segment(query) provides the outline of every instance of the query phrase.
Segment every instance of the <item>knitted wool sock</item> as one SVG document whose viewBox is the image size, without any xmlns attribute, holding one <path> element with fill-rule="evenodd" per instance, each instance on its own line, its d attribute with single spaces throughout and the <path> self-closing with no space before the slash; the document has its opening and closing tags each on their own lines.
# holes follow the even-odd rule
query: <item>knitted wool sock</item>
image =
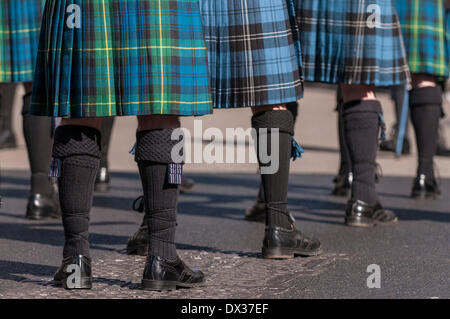
<svg viewBox="0 0 450 319">
<path fill-rule="evenodd" d="M 53 192 L 52 184 L 48 175 L 48 170 L 51 162 L 52 146 L 53 142 L 52 135 L 52 118 L 46 117 L 31 116 L 30 113 L 31 93 L 27 93 L 23 99 L 22 119 L 23 121 L 23 133 L 25 138 L 29 159 L 31 171 L 31 194 L 41 194 L 45 196 L 50 196 Z"/>
<path fill-rule="evenodd" d="M 342 112 L 343 114 L 343 102 L 338 105 L 338 129 L 340 156 L 340 160 L 339 175 L 348 175 L 351 171 L 352 173 L 352 168 L 350 156 L 348 147 L 345 138 L 344 130 L 343 117 Z"/>
<path fill-rule="evenodd" d="M 101 154 L 100 149 L 100 132 L 93 128 L 82 126 L 70 126 L 59 126 L 55 133 L 55 138 L 53 150 L 53 157 L 61 161 L 61 172 L 59 180 L 59 192 L 65 236 L 65 242 L 63 256 L 66 257 L 78 254 L 90 257 L 89 250 L 88 234 L 89 226 L 89 215 L 93 199 L 93 191 L 96 175 L 99 168 L 100 158 Z"/>
<path fill-rule="evenodd" d="M 264 193 L 267 212 L 266 225 L 272 226 L 276 226 L 288 229 L 292 226 L 292 222 L 287 209 L 287 201 L 288 181 L 290 164 L 292 145 L 292 138 L 294 126 L 293 117 L 289 111 L 269 111 L 259 113 L 253 116 L 252 121 L 252 127 L 257 130 L 258 158 L 260 159 L 259 153 L 259 143 L 264 134 L 260 129 L 267 129 L 267 148 L 269 155 L 273 152 L 279 152 L 279 167 L 278 171 L 272 174 L 262 174 L 262 181 Z M 279 128 L 279 149 L 271 149 L 271 129 Z M 262 163 L 260 160 L 260 168 L 261 167 L 271 165 Z"/>
<path fill-rule="evenodd" d="M 299 106 L 297 102 L 292 102 L 294 103 L 290 103 L 286 104 L 286 107 L 288 111 L 292 113 L 294 125 L 295 125 L 298 115 L 298 112 Z M 264 190 L 262 182 L 262 180 L 261 180 L 259 189 L 258 193 L 258 197 L 257 197 L 259 201 L 264 202 Z"/>
<path fill-rule="evenodd" d="M 144 192 L 145 210 L 148 228 L 149 242 L 148 251 L 149 255 L 157 256 L 172 260 L 178 257 L 175 244 L 175 236 L 177 221 L 177 207 L 179 191 L 179 185 L 181 182 L 181 171 L 175 172 L 175 176 L 170 176 L 174 174 L 173 165 L 181 170 L 181 167 L 177 164 L 172 164 L 171 153 L 173 147 L 178 141 L 172 141 L 171 136 L 174 129 L 160 129 L 158 130 L 153 130 L 138 132 L 135 158 L 138 165 Z"/>
<path fill-rule="evenodd" d="M 103 119 L 102 123 L 101 134 L 102 137 L 101 142 L 101 154 L 102 154 L 101 158 L 100 167 L 108 167 L 108 156 L 111 137 L 115 119 L 114 117 L 109 117 L 104 119 Z"/>
<path fill-rule="evenodd" d="M 418 157 L 418 165 L 417 176 L 424 175 L 431 178 L 434 178 L 433 160 L 436 153 L 439 136 L 439 122 L 441 114 L 442 96 L 442 89 L 439 85 L 435 87 L 426 87 L 415 89 L 410 92 L 410 102 L 411 118 L 415 131 L 419 156 Z"/>
<path fill-rule="evenodd" d="M 380 120 L 379 115 L 382 111 L 381 104 L 377 101 L 369 100 L 364 101 L 350 102 L 343 105 L 343 121 L 345 141 L 348 147 L 353 173 L 352 196 L 352 200 L 361 200 L 371 205 L 375 204 L 378 200 L 375 187 L 376 181 L 376 158 L 378 147 L 378 140 Z"/>
</svg>

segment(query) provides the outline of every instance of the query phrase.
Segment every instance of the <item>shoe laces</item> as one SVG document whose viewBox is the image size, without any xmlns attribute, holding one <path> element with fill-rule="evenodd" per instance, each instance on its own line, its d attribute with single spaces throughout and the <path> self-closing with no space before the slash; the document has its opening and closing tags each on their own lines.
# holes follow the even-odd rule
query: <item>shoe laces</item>
<svg viewBox="0 0 450 319">
<path fill-rule="evenodd" d="M 268 202 L 270 203 L 266 203 L 267 210 L 268 209 L 270 209 L 277 212 L 282 214 L 289 218 L 292 224 L 295 224 L 295 219 L 293 216 L 287 209 L 285 210 L 278 208 L 277 206 L 283 205 L 287 205 L 287 202 Z"/>
</svg>

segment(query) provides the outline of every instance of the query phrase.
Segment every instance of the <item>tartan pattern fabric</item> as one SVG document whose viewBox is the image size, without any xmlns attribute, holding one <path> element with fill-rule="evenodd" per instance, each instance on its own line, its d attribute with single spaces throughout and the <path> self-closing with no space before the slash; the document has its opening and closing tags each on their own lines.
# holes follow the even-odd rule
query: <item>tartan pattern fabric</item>
<svg viewBox="0 0 450 319">
<path fill-rule="evenodd" d="M 448 34 L 446 31 L 446 14 L 443 0 L 394 0 L 396 4 L 404 36 L 410 69 L 412 73 L 427 74 L 436 76 L 440 78 L 448 77 L 449 73 L 449 68 L 448 59 L 446 52 L 448 49 Z"/>
<path fill-rule="evenodd" d="M 30 82 L 33 78 L 33 72 L 36 61 L 36 57 L 39 39 L 39 31 L 43 5 L 41 0 L 0 0 L 0 83 L 21 82 Z"/>
<path fill-rule="evenodd" d="M 173 115 L 186 116 L 210 114 L 213 110 L 209 86 L 206 45 L 204 39 L 198 0 L 47 0 L 44 13 L 31 110 L 32 114 L 50 116 L 72 118 L 144 115 Z"/>
<path fill-rule="evenodd" d="M 299 38 L 299 32 L 295 17 L 292 0 L 200 0 L 201 11 L 203 19 L 209 59 L 212 93 L 215 108 L 235 108 L 282 104 L 299 100 L 303 93 L 303 83 L 301 77 L 301 56 Z"/>
<path fill-rule="evenodd" d="M 447 67 L 450 68 L 450 3 L 447 8 L 446 6 L 446 51 L 447 63 Z M 448 1 L 447 3 L 449 3 Z"/>
<path fill-rule="evenodd" d="M 388 86 L 404 84 L 410 81 L 410 77 L 406 55 L 397 14 L 392 0 L 296 0 L 296 7 L 301 33 L 301 41 L 303 48 L 303 73 L 306 81 L 332 83 L 359 84 L 381 86 Z"/>
</svg>

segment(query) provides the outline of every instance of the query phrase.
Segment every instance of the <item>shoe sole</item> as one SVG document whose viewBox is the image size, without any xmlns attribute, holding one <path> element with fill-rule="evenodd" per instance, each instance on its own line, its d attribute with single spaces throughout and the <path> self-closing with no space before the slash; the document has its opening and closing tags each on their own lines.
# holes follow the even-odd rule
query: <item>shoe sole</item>
<svg viewBox="0 0 450 319">
<path fill-rule="evenodd" d="M 314 251 L 304 251 L 296 249 L 285 248 L 279 247 L 274 247 L 270 248 L 264 247 L 262 249 L 262 255 L 264 259 L 291 259 L 297 257 L 295 256 L 307 257 L 311 257 L 320 255 L 322 253 L 322 249 L 320 247 L 318 250 Z"/>
<path fill-rule="evenodd" d="M 62 287 L 67 290 L 87 290 L 92 289 L 92 278 L 81 278 L 80 282 L 80 286 L 78 287 L 69 288 L 66 281 L 59 281 L 53 280 L 53 284 L 58 287 Z"/>
<path fill-rule="evenodd" d="M 39 208 L 32 211 L 31 209 L 27 208 L 26 215 L 25 217 L 30 220 L 45 220 L 47 219 L 58 218 L 58 212 L 54 212 L 53 210 L 49 209 L 43 209 Z"/>
<path fill-rule="evenodd" d="M 394 225 L 398 223 L 398 218 L 396 218 L 396 219 L 389 222 L 384 222 L 376 221 L 376 220 L 372 222 L 363 222 L 358 220 L 352 219 L 346 219 L 345 221 L 345 225 L 352 227 L 367 228 L 371 228 L 377 226 L 387 226 Z"/>
<path fill-rule="evenodd" d="M 438 194 L 426 192 L 419 191 L 421 192 L 413 192 L 411 196 L 412 199 L 419 200 L 435 200 L 440 199 L 441 195 L 442 194 Z"/>
<path fill-rule="evenodd" d="M 371 228 L 375 226 L 375 223 L 373 222 L 364 222 L 353 220 L 346 220 L 344 224 L 350 227 L 368 228 Z"/>
<path fill-rule="evenodd" d="M 141 283 L 141 287 L 143 290 L 154 291 L 168 291 L 175 290 L 178 288 L 194 288 L 203 286 L 206 282 L 204 281 L 197 283 L 193 283 L 189 284 L 173 281 L 163 281 L 149 280 L 143 279 Z"/>
</svg>

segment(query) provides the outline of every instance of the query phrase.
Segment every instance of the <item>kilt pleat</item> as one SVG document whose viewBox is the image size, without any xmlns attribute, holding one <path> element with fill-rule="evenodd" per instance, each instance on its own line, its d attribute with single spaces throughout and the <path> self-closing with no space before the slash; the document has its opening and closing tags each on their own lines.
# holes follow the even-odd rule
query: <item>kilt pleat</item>
<svg viewBox="0 0 450 319">
<path fill-rule="evenodd" d="M 444 0 L 394 0 L 398 11 L 399 17 L 402 27 L 410 69 L 412 73 L 426 74 L 433 75 L 441 79 L 449 76 L 449 71 L 448 44 L 449 32 L 447 24 L 448 13 L 445 9 Z"/>
<path fill-rule="evenodd" d="M 23 82 L 30 82 L 33 78 L 33 73 L 36 61 L 36 57 L 39 39 L 39 32 L 43 5 L 41 0 L 2 0 L 0 3 L 0 83 Z"/>
<path fill-rule="evenodd" d="M 301 41 L 303 53 L 303 72 L 305 81 L 332 83 L 359 84 L 382 86 L 400 85 L 411 81 L 398 17 L 392 0 L 346 0 L 342 1 L 328 0 L 296 0 L 297 15 L 300 27 Z"/>
<path fill-rule="evenodd" d="M 301 50 L 299 40 L 299 33 L 292 0 L 200 0 L 206 40 L 208 48 L 208 52 L 213 100 L 215 108 L 235 108 L 282 104 L 299 100 L 303 93 L 303 85 L 301 75 Z"/>
<path fill-rule="evenodd" d="M 55 116 L 74 118 L 143 115 L 168 115 L 191 116 L 209 114 L 213 111 L 209 83 L 206 45 L 204 39 L 198 0 L 47 0 L 45 7 L 36 68 L 31 111 L 34 115 Z"/>
</svg>

